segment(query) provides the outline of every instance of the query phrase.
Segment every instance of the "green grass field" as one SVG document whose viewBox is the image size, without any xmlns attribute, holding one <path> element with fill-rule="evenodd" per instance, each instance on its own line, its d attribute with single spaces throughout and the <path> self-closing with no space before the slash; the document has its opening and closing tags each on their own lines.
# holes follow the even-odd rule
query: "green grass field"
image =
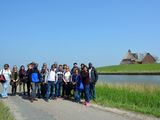
<svg viewBox="0 0 160 120">
<path fill-rule="evenodd" d="M 149 73 L 160 72 L 160 64 L 133 64 L 129 65 L 121 65 L 109 66 L 97 68 L 98 73 L 145 73 L 143 72 Z"/>
<path fill-rule="evenodd" d="M 5 106 L 3 102 L 1 100 L 0 103 L 0 120 L 15 120 L 13 116 L 10 112 L 9 108 Z"/>
<path fill-rule="evenodd" d="M 160 88 L 159 86 L 145 85 L 136 85 L 138 84 L 131 85 L 125 84 L 127 85 L 122 85 L 116 84 L 118 85 L 108 84 L 98 84 L 96 88 L 97 90 L 97 104 L 104 106 L 113 107 L 129 110 L 142 113 L 147 114 L 153 115 L 157 117 L 160 117 Z"/>
</svg>

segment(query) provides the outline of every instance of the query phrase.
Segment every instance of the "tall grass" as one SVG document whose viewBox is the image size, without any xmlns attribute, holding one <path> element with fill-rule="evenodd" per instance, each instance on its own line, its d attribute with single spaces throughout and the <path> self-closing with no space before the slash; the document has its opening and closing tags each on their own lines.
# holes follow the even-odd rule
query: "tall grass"
<svg viewBox="0 0 160 120">
<path fill-rule="evenodd" d="M 107 106 L 121 108 L 129 110 L 153 115 L 157 117 L 160 117 L 160 87 L 156 86 L 148 85 L 136 85 L 138 84 L 130 85 L 126 84 L 124 85 L 102 84 L 98 84 L 96 90 L 97 88 L 97 103 L 104 106 Z"/>
<path fill-rule="evenodd" d="M 3 102 L 1 100 L 0 103 L 0 120 L 15 120 L 13 116 L 10 112 L 9 108 L 5 106 Z"/>
<path fill-rule="evenodd" d="M 97 68 L 97 71 L 100 73 L 117 73 L 117 72 L 121 73 L 125 73 L 140 72 L 152 72 L 150 73 L 155 72 L 160 72 L 160 64 L 133 64 L 129 65 L 120 65 L 108 66 Z"/>
</svg>

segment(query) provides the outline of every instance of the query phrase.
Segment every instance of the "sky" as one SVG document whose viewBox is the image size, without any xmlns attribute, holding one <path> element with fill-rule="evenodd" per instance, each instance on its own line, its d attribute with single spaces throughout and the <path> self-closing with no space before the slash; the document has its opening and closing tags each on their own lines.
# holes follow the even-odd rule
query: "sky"
<svg viewBox="0 0 160 120">
<path fill-rule="evenodd" d="M 88 64 L 86 63 L 92 62 L 95 67 L 119 64 L 121 60 L 128 50 L 129 48 L 134 52 L 142 52 L 140 53 L 149 52 L 159 57 L 160 57 L 160 0 L 0 0 L 0 65 L 1 68 L 5 63 L 9 63 L 11 66 L 15 64 L 19 66 L 23 64 L 25 65 L 33 61 L 38 62 L 40 66 L 45 62 L 50 65 L 56 61 L 60 64 L 67 63 L 70 67 L 75 62 Z"/>
</svg>

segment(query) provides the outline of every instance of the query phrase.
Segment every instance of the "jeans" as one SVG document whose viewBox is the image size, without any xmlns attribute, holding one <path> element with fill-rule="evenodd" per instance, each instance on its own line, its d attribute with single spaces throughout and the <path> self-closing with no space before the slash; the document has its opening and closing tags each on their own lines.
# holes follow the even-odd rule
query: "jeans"
<svg viewBox="0 0 160 120">
<path fill-rule="evenodd" d="M 37 94 L 38 98 L 41 98 L 42 97 L 41 88 L 41 83 L 38 83 L 38 90 Z"/>
<path fill-rule="evenodd" d="M 36 94 L 38 90 L 38 84 L 40 83 L 32 83 L 34 82 L 31 83 L 32 87 L 32 94 L 31 92 L 32 99 L 35 99 L 36 98 Z"/>
<path fill-rule="evenodd" d="M 90 84 L 90 99 L 93 99 L 91 98 L 96 99 L 96 91 L 95 84 Z"/>
<path fill-rule="evenodd" d="M 90 85 L 88 84 L 86 85 L 84 85 L 85 91 L 85 100 L 86 102 L 90 102 Z"/>
<path fill-rule="evenodd" d="M 53 97 L 54 99 L 54 81 L 48 81 L 47 89 L 46 98 L 47 99 L 49 99 L 50 95 L 52 99 Z"/>
<path fill-rule="evenodd" d="M 27 85 L 27 93 L 29 97 L 30 95 L 30 91 L 32 87 L 30 80 L 29 82 L 28 80 Z"/>
<path fill-rule="evenodd" d="M 66 94 L 66 87 L 65 82 L 62 82 L 62 96 L 63 98 Z"/>
<path fill-rule="evenodd" d="M 68 98 L 71 96 L 71 86 L 69 81 L 66 85 L 66 94 Z"/>
<path fill-rule="evenodd" d="M 74 98 L 76 102 L 80 102 L 80 95 L 81 91 L 77 89 L 75 89 L 74 92 Z"/>
<path fill-rule="evenodd" d="M 58 97 L 62 96 L 62 82 L 58 81 L 57 80 L 56 87 L 56 97 Z"/>
<path fill-rule="evenodd" d="M 17 93 L 17 84 L 18 83 L 14 82 L 12 84 L 11 92 L 12 90 L 12 95 L 16 95 Z"/>
<path fill-rule="evenodd" d="M 42 83 L 41 86 L 41 94 L 44 99 L 47 91 L 47 84 Z"/>
<path fill-rule="evenodd" d="M 21 91 L 23 85 L 23 92 L 24 96 L 26 93 L 26 89 L 25 91 L 26 85 L 26 83 L 24 82 L 20 82 L 19 85 L 19 92 L 22 93 L 22 89 Z"/>
<path fill-rule="evenodd" d="M 3 96 L 1 97 L 8 97 L 8 92 L 9 84 L 9 80 L 5 80 L 7 81 L 4 83 L 2 83 L 3 90 L 1 95 Z"/>
</svg>

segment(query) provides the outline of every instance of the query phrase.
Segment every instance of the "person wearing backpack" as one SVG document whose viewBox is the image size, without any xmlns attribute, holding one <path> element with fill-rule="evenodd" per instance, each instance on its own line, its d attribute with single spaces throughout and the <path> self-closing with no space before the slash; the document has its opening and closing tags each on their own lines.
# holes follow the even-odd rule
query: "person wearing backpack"
<svg viewBox="0 0 160 120">
<path fill-rule="evenodd" d="M 45 82 L 47 85 L 47 91 L 45 97 L 46 95 L 45 100 L 47 103 L 49 99 L 49 98 L 54 100 L 55 98 L 55 92 L 54 87 L 55 89 L 55 83 L 57 78 L 56 73 L 56 69 L 54 64 L 53 66 L 52 64 L 51 69 L 48 73 L 48 75 L 46 75 Z"/>
<path fill-rule="evenodd" d="M 92 63 L 89 63 L 89 73 L 90 87 L 90 98 L 94 100 L 95 102 L 96 100 L 96 91 L 95 87 L 98 80 L 98 75 L 96 70 L 95 67 L 93 67 Z"/>
<path fill-rule="evenodd" d="M 62 97 L 62 86 L 64 74 L 63 73 L 63 69 L 62 65 L 59 65 L 59 66 L 56 72 L 57 76 L 56 90 L 56 97 Z"/>
<path fill-rule="evenodd" d="M 33 65 L 32 63 L 33 68 L 31 72 L 31 76 L 30 74 L 31 78 L 31 81 L 32 89 L 30 101 L 33 102 L 33 101 L 37 101 L 39 99 L 36 99 L 36 97 L 38 89 L 39 85 L 38 87 L 39 83 L 39 82 L 41 78 L 40 73 L 38 69 L 38 64 L 34 63 Z"/>
<path fill-rule="evenodd" d="M 1 75 L 4 75 L 5 81 L 6 82 L 2 82 L 2 85 L 3 89 L 1 94 L 2 98 L 8 98 L 8 93 L 9 83 L 11 79 L 11 69 L 10 71 L 9 66 L 10 65 L 6 64 L 4 66 L 4 70 L 3 68 L 0 72 Z"/>
<path fill-rule="evenodd" d="M 77 103 L 81 101 L 80 98 L 81 100 L 81 96 L 80 95 L 82 91 L 84 88 L 82 81 L 81 75 L 79 73 L 78 69 L 75 69 L 74 74 L 72 76 L 72 80 L 74 87 L 74 98 L 76 103 L 77 101 Z"/>
</svg>

